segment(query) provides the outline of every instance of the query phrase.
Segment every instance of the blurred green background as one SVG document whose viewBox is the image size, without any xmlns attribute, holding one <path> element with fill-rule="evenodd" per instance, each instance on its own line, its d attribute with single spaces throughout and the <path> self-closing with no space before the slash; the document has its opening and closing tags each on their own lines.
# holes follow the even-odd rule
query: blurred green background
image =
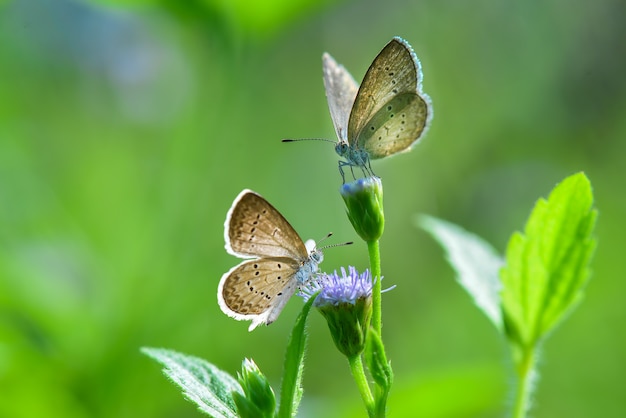
<svg viewBox="0 0 626 418">
<path fill-rule="evenodd" d="M 435 115 L 431 130 L 413 152 L 372 164 L 385 185 L 386 230 L 381 245 L 385 284 L 398 286 L 383 298 L 384 339 L 397 377 L 388 407 L 392 417 L 501 417 L 506 413 L 512 380 L 507 346 L 462 290 L 434 240 L 413 225 L 413 215 L 424 212 L 462 225 L 503 251 L 511 231 L 521 228 L 535 201 L 567 175 L 584 170 L 593 184 L 599 214 L 599 243 L 585 300 L 544 345 L 534 417 L 622 417 L 626 406 L 623 387 L 626 359 L 624 259 L 626 154 L 626 5 L 623 0 L 467 1 L 162 0 L 106 1 L 29 0 L 0 2 L 0 417 L 192 417 L 200 415 L 160 373 L 158 365 L 138 352 L 141 346 L 165 347 L 205 358 L 234 375 L 245 356 L 253 358 L 278 389 L 286 340 L 303 301 L 295 297 L 275 324 L 247 333 L 248 324 L 225 317 L 215 301 L 219 277 L 238 261 L 223 250 L 223 221 L 234 197 L 245 187 L 261 193 L 280 210 L 304 238 L 320 238 L 334 231 L 333 242 L 356 240 L 355 246 L 327 249 L 323 270 L 334 270 L 343 265 L 368 266 L 366 249 L 349 225 L 338 190 L 341 182 L 332 145 L 320 142 L 281 144 L 281 138 L 334 138 L 321 78 L 321 54 L 327 50 L 360 81 L 375 55 L 396 34 L 411 42 L 424 67 L 424 89 L 433 99 Z M 312 314 L 301 417 L 365 415 L 345 360 L 335 349 L 321 314 Z"/>
</svg>

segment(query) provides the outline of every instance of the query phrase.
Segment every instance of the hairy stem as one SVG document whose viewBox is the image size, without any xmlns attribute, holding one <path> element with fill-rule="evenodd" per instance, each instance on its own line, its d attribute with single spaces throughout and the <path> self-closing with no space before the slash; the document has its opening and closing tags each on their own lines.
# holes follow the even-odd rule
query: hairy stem
<svg viewBox="0 0 626 418">
<path fill-rule="evenodd" d="M 379 240 L 367 242 L 370 264 L 371 271 L 374 281 L 372 293 L 372 326 L 380 336 L 381 334 L 382 323 L 381 300 L 381 264 L 380 257 Z"/>
<path fill-rule="evenodd" d="M 534 347 L 531 347 L 524 350 L 523 354 L 517 366 L 517 372 L 518 378 L 512 417 L 515 418 L 524 418 L 527 416 L 527 412 L 530 410 L 532 393 L 534 389 L 534 384 L 536 376 L 535 361 L 535 355 L 536 355 Z"/>
<path fill-rule="evenodd" d="M 352 374 L 354 378 L 370 418 L 376 417 L 374 405 L 375 403 L 367 381 L 361 357 L 360 355 L 349 357 L 349 362 Z"/>
</svg>

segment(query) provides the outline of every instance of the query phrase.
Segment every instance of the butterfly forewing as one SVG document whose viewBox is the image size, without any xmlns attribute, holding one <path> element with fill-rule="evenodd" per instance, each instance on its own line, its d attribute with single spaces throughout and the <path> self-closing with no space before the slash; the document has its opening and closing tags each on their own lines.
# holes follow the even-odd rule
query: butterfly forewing
<svg viewBox="0 0 626 418">
<path fill-rule="evenodd" d="M 245 257 L 289 257 L 302 262 L 308 258 L 308 252 L 302 240 L 293 228 L 279 212 L 261 196 L 249 190 L 244 190 L 235 201 L 227 218 L 225 231 L 226 245 L 227 250 L 235 255 Z"/>
<path fill-rule="evenodd" d="M 347 133 L 348 121 L 350 114 L 358 89 L 358 85 L 346 69 L 335 61 L 328 53 L 323 54 L 323 69 L 324 85 L 329 108 L 331 116 L 337 135 L 340 140 L 347 141 Z"/>
<path fill-rule="evenodd" d="M 418 81 L 419 67 L 414 54 L 406 42 L 398 38 L 394 38 L 387 44 L 374 60 L 366 74 L 359 90 L 350 114 L 348 126 L 348 140 L 351 146 L 355 145 L 357 137 L 369 120 L 386 104 L 394 97 L 399 94 L 409 92 L 414 93 L 418 92 Z"/>
<path fill-rule="evenodd" d="M 428 108 L 425 100 L 416 93 L 403 93 L 394 97 L 380 109 L 363 128 L 357 138 L 357 147 L 366 150 L 370 158 L 381 158 L 404 151 L 409 150 L 414 141 L 421 135 L 426 125 Z"/>
</svg>

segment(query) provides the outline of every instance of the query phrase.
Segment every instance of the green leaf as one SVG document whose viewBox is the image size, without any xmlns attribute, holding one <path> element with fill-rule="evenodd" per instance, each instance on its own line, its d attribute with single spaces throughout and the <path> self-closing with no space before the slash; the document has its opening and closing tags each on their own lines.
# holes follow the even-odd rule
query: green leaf
<svg viewBox="0 0 626 418">
<path fill-rule="evenodd" d="M 509 339 L 520 348 L 525 349 L 533 346 L 549 333 L 582 298 L 584 286 L 590 275 L 589 265 L 596 243 L 592 237 L 597 211 L 592 209 L 593 197 L 590 182 L 582 172 L 567 178 L 555 187 L 547 200 L 539 198 L 528 220 L 524 233 L 515 232 L 509 242 L 506 255 L 506 265 L 501 272 L 503 287 L 501 294 L 506 331 Z"/>
<path fill-rule="evenodd" d="M 426 215 L 421 215 L 416 218 L 416 223 L 429 233 L 439 242 L 446 252 L 448 261 L 457 273 L 457 281 L 461 284 L 474 300 L 475 304 L 481 309 L 498 329 L 502 332 L 503 326 L 500 304 L 500 293 L 501 285 L 498 273 L 504 264 L 503 258 L 486 241 L 454 224 Z"/>
<path fill-rule="evenodd" d="M 376 384 L 375 399 L 375 404 L 374 408 L 376 412 L 376 416 L 386 416 L 386 409 L 387 399 L 393 380 L 393 371 L 385 353 L 384 345 L 380 336 L 372 326 L 368 333 L 364 355 L 365 362 L 373 379 Z"/>
<path fill-rule="evenodd" d="M 182 389 L 185 397 L 196 404 L 200 410 L 213 417 L 237 418 L 237 411 L 232 395 L 233 391 L 243 396 L 242 389 L 238 382 L 230 375 L 203 359 L 182 354 L 171 350 L 156 348 L 143 347 L 141 351 L 164 366 L 163 372 L 167 376 Z"/>
<path fill-rule="evenodd" d="M 372 328 L 370 328 L 364 353 L 365 362 L 372 377 L 376 384 L 385 388 L 390 388 L 393 380 L 393 373 L 386 356 L 383 344 L 379 334 Z"/>
<path fill-rule="evenodd" d="M 301 385 L 304 363 L 304 358 L 307 336 L 305 330 L 306 321 L 312 305 L 317 295 L 313 295 L 305 304 L 297 319 L 289 339 L 285 359 L 278 416 L 280 418 L 290 418 L 296 414 L 302 396 L 303 390 Z"/>
</svg>

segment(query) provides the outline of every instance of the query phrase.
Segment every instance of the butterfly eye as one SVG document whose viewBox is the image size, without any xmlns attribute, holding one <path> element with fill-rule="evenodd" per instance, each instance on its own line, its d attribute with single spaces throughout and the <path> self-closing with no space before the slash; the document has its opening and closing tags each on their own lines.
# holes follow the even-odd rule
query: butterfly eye
<svg viewBox="0 0 626 418">
<path fill-rule="evenodd" d="M 345 156 L 348 152 L 349 146 L 346 142 L 341 142 L 337 144 L 335 148 L 336 152 L 341 156 Z"/>
<path fill-rule="evenodd" d="M 311 257 L 315 263 L 321 263 L 323 260 L 323 253 L 320 251 L 316 251 L 311 254 Z"/>
</svg>

